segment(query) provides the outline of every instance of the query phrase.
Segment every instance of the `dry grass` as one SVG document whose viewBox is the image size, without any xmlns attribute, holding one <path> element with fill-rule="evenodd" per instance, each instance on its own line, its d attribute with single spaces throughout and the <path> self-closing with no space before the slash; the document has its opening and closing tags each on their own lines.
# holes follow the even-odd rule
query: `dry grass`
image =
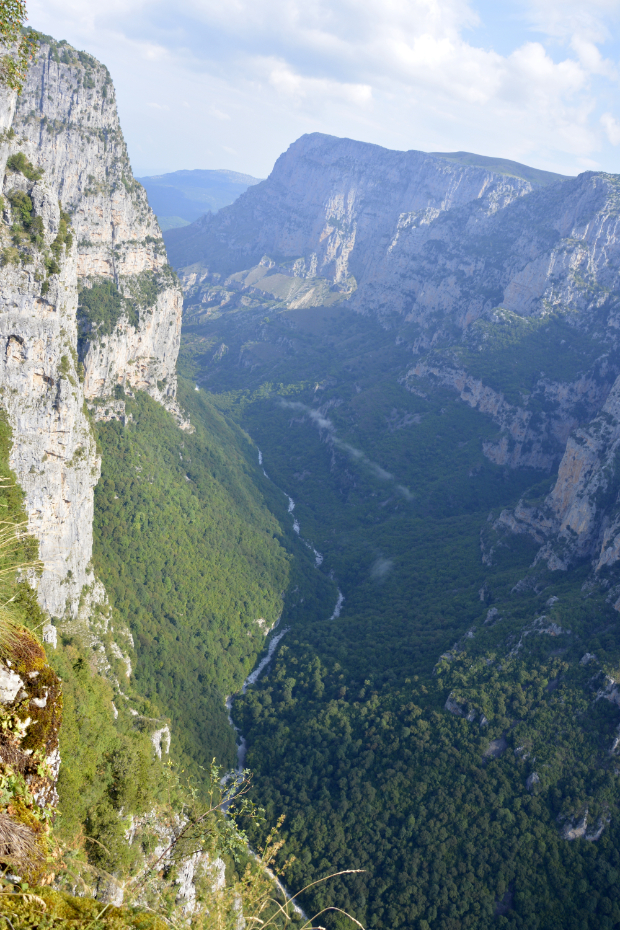
<svg viewBox="0 0 620 930">
<path fill-rule="evenodd" d="M 20 874 L 30 874 L 43 864 L 45 857 L 37 841 L 37 836 L 30 827 L 13 819 L 7 812 L 3 811 L 0 814 L 0 859 L 3 863 L 11 865 Z"/>
<path fill-rule="evenodd" d="M 35 663 L 45 660 L 45 652 L 34 636 L 13 618 L 10 606 L 14 596 L 16 574 L 32 570 L 38 571 L 43 567 L 39 559 L 24 560 L 24 555 L 32 542 L 32 538 L 28 534 L 26 521 L 18 523 L 10 521 L 0 521 L 0 658 L 20 659 L 27 663 Z M 7 479 L 0 477 L 0 487 L 7 487 Z"/>
<path fill-rule="evenodd" d="M 0 606 L 0 658 L 10 660 L 31 667 L 39 665 L 46 662 L 46 656 L 43 648 L 32 632 L 17 622 L 11 615 L 10 611 L 5 607 Z"/>
</svg>

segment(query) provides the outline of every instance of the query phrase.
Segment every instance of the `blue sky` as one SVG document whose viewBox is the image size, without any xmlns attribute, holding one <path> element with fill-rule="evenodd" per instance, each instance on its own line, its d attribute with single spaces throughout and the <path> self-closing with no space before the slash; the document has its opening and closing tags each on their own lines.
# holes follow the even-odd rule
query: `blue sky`
<svg viewBox="0 0 620 930">
<path fill-rule="evenodd" d="M 187 0 L 182 5 L 164 0 L 106 0 L 105 5 L 86 0 L 29 0 L 30 25 L 94 54 L 109 67 L 116 85 L 121 121 L 137 176 L 190 168 L 227 168 L 265 178 L 279 154 L 303 133 L 318 131 L 372 142 L 389 148 L 434 151 L 462 150 L 503 157 L 568 174 L 590 169 L 620 172 L 620 0 L 479 0 Z"/>
</svg>

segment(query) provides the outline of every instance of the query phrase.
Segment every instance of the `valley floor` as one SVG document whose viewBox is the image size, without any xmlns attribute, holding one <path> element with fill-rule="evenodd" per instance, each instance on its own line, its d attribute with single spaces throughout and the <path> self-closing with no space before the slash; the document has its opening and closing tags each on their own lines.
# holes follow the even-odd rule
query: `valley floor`
<svg viewBox="0 0 620 930">
<path fill-rule="evenodd" d="M 285 883 L 296 889 L 340 868 L 364 870 L 305 894 L 304 905 L 310 912 L 331 904 L 347 909 L 368 928 L 552 928 L 612 927 L 620 923 L 617 778 L 612 750 L 619 718 L 616 703 L 601 699 L 606 671 L 619 664 L 620 621 L 602 589 L 588 587 L 589 565 L 561 574 L 532 563 L 537 547 L 528 537 L 496 534 L 494 520 L 524 494 L 534 501 L 548 493 L 555 475 L 494 465 L 483 456 L 482 441 L 498 438 L 499 430 L 490 419 L 466 406 L 452 391 L 420 381 L 414 393 L 394 376 L 394 333 L 344 310 L 297 327 L 305 348 L 291 359 L 276 353 L 250 365 L 239 364 L 233 324 L 222 320 L 186 327 L 181 369 L 230 423 L 238 423 L 262 452 L 262 467 L 253 470 L 255 487 L 278 521 L 284 545 L 292 555 L 281 623 L 288 631 L 260 680 L 234 701 L 234 717 L 247 742 L 247 764 L 254 774 L 254 797 L 266 809 L 268 825 L 284 814 Z M 348 927 L 345 918 L 330 916 L 329 927 Z M 335 616 L 336 580 L 344 598 Z M 221 342 L 233 348 L 225 355 L 212 352 Z M 295 500 L 294 516 L 288 513 L 288 494 Z M 311 547 L 324 557 L 317 568 Z"/>
</svg>

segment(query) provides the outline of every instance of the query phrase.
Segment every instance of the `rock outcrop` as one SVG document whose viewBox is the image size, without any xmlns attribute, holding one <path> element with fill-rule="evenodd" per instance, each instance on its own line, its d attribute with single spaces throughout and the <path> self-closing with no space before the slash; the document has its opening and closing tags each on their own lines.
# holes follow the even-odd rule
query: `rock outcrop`
<svg viewBox="0 0 620 930">
<path fill-rule="evenodd" d="M 614 296 L 620 284 L 619 178 L 589 171 L 576 178 L 542 177 L 538 181 L 516 165 L 510 172 L 490 159 L 474 165 L 456 157 L 412 152 L 393 152 L 367 144 L 315 134 L 302 137 L 278 160 L 270 177 L 243 194 L 234 204 L 187 227 L 166 232 L 166 243 L 186 291 L 186 318 L 194 323 L 242 308 L 245 321 L 257 323 L 261 312 L 340 304 L 363 314 L 375 314 L 420 359 L 406 377 L 409 384 L 418 376 L 453 386 L 469 404 L 492 415 L 504 431 L 499 443 L 486 443 L 485 454 L 497 464 L 551 469 L 559 463 L 571 430 L 596 415 L 620 370 L 614 356 L 620 319 L 620 304 Z M 573 332 L 585 334 L 582 347 L 565 339 L 552 350 L 567 358 L 559 377 L 540 372 L 520 383 L 521 399 L 508 401 L 501 389 L 487 382 L 484 364 L 492 330 L 521 329 L 513 350 L 524 357 L 548 320 L 560 319 Z"/>
<path fill-rule="evenodd" d="M 274 259 L 299 260 L 292 273 L 300 277 L 320 275 L 338 284 L 353 273 L 360 286 L 377 277 L 381 263 L 398 248 L 405 232 L 429 227 L 442 214 L 477 201 L 485 212 L 493 212 L 533 189 L 530 181 L 495 173 L 487 168 L 462 165 L 418 151 L 394 152 L 375 145 L 315 133 L 301 137 L 278 160 L 269 178 L 245 192 L 234 204 L 187 227 L 165 234 L 175 268 L 202 262 L 228 274 L 256 265 L 264 253 Z"/>
<path fill-rule="evenodd" d="M 202 280 L 202 293 L 213 287 L 215 273 L 221 285 L 229 275 L 256 267 L 265 255 L 274 264 L 245 281 L 249 294 L 258 281 L 264 291 L 272 275 L 300 280 L 325 281 L 334 293 L 350 297 L 350 305 L 361 312 L 392 318 L 395 313 L 420 327 L 417 349 L 428 347 L 449 321 L 465 329 L 482 315 L 500 306 L 523 317 L 568 308 L 585 312 L 605 302 L 618 281 L 620 262 L 617 208 L 620 184 L 615 176 L 588 172 L 572 179 L 546 178 L 542 187 L 523 177 L 422 152 L 393 152 L 373 145 L 316 134 L 301 137 L 279 158 L 269 178 L 245 192 L 234 204 L 185 228 L 168 231 L 165 237 L 173 265 Z M 281 295 L 283 282 L 278 280 L 272 293 Z M 315 304 L 323 304 L 325 295 L 316 291 Z"/>
<path fill-rule="evenodd" d="M 17 872 L 32 881 L 40 878 L 45 872 L 50 851 L 49 818 L 58 801 L 56 785 L 60 763 L 58 735 L 62 717 L 61 681 L 48 664 L 44 650 L 28 630 L 15 626 L 10 643 L 4 642 L 0 670 L 0 773 L 4 792 L 0 803 L 0 860 L 5 871 Z"/>
<path fill-rule="evenodd" d="M 595 414 L 607 396 L 608 386 L 605 380 L 583 375 L 573 383 L 559 384 L 540 378 L 533 398 L 540 398 L 546 409 L 541 410 L 528 409 L 529 397 L 523 407 L 510 404 L 503 395 L 462 369 L 456 368 L 440 359 L 418 362 L 405 375 L 403 383 L 415 392 L 417 380 L 421 378 L 453 388 L 467 405 L 490 416 L 501 427 L 502 433 L 498 442 L 483 441 L 483 452 L 495 464 L 516 467 L 529 467 L 550 471 L 562 456 L 571 431 L 581 423 L 577 411 Z"/>
<path fill-rule="evenodd" d="M 551 569 L 566 570 L 572 562 L 588 557 L 592 558 L 595 571 L 614 566 L 620 558 L 620 379 L 618 378 L 598 415 L 586 427 L 575 429 L 569 437 L 560 463 L 557 481 L 542 507 L 529 507 L 521 502 L 514 512 L 503 512 L 497 522 L 514 532 L 529 533 L 542 546 L 536 559 L 545 560 Z"/>
<path fill-rule="evenodd" d="M 59 231 L 60 211 L 55 190 L 44 178 L 31 182 L 19 171 L 6 171 L 7 158 L 19 148 L 13 140 L 0 146 L 0 159 L 5 207 L 1 231 L 4 257 L 0 273 L 0 400 L 13 430 L 12 467 L 26 495 L 30 531 L 37 537 L 45 570 L 38 582 L 40 603 L 54 616 L 61 616 L 68 607 L 75 611 L 82 586 L 90 580 L 89 567 L 92 549 L 93 489 L 99 477 L 100 464 L 84 404 L 77 366 L 77 250 L 75 241 L 60 250 L 57 273 L 46 279 L 46 256 Z M 13 245 L 10 224 L 15 222 L 15 209 L 7 204 L 16 190 L 30 198 L 35 216 L 42 220 L 41 246 L 26 247 L 21 255 Z M 21 142 L 19 151 L 33 151 Z"/>
<path fill-rule="evenodd" d="M 269 327 L 260 325 L 266 314 L 314 306 L 338 306 L 377 317 L 416 358 L 408 371 L 393 371 L 410 390 L 427 392 L 436 384 L 454 389 L 465 403 L 492 418 L 500 428 L 500 437 L 482 441 L 482 452 L 495 464 L 514 468 L 529 467 L 549 472 L 560 465 L 558 483 L 542 508 L 523 503 L 500 517 L 496 528 L 532 534 L 542 547 L 539 557 L 553 568 L 564 568 L 577 558 L 592 557 L 599 572 L 620 560 L 620 504 L 615 503 L 620 312 L 620 176 L 588 171 L 575 178 L 541 177 L 488 160 L 411 152 L 391 152 L 372 145 L 315 134 L 300 138 L 278 159 L 270 178 L 247 191 L 234 204 L 187 227 L 166 232 L 166 243 L 186 289 L 186 318 L 195 324 L 230 314 L 230 333 L 245 326 L 248 340 L 269 341 Z M 280 337 L 276 353 L 294 355 L 295 344 Z M 228 338 L 212 357 L 220 365 L 227 350 Z M 240 353 L 234 363 L 246 364 Z"/>
</svg>

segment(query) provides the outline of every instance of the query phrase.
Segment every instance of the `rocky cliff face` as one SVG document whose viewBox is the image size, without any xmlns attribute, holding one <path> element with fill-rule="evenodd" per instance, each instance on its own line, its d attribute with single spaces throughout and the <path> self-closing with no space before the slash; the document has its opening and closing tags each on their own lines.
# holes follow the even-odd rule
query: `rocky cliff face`
<svg viewBox="0 0 620 930">
<path fill-rule="evenodd" d="M 376 315 L 423 359 L 408 372 L 407 380 L 430 376 L 455 387 L 468 403 L 492 414 L 506 433 L 501 443 L 485 450 L 496 463 L 550 469 L 559 462 L 570 430 L 598 412 L 619 370 L 607 349 L 615 347 L 619 306 L 613 296 L 620 282 L 620 242 L 617 211 L 620 183 L 615 176 L 587 173 L 575 179 L 542 178 L 537 186 L 525 170 L 522 177 L 419 152 L 393 153 L 375 146 L 315 134 L 301 138 L 278 161 L 269 179 L 246 192 L 235 204 L 190 226 L 166 233 L 166 241 L 186 291 L 186 318 L 192 323 L 239 308 L 259 312 L 335 304 L 346 298 L 349 308 Z M 500 378 L 488 384 L 482 361 L 495 350 L 493 333 L 524 320 L 533 332 L 547 318 L 562 318 L 572 330 L 586 331 L 596 343 L 587 361 L 580 347 L 556 377 L 541 371 L 514 386 L 525 394 L 508 402 Z M 515 353 L 525 356 L 532 349 L 516 340 Z M 469 366 L 467 355 L 479 361 Z"/>
<path fill-rule="evenodd" d="M 440 157 L 418 152 L 394 152 L 373 145 L 316 134 L 302 137 L 279 158 L 270 177 L 241 196 L 235 204 L 188 227 L 165 234 L 173 265 L 180 268 L 198 263 L 213 271 L 228 274 L 255 266 L 265 254 L 284 266 L 280 272 L 298 278 L 324 278 L 339 291 L 367 288 L 372 281 L 379 285 L 384 263 L 414 231 L 424 230 L 443 214 L 475 202 L 483 213 L 493 213 L 532 189 L 532 183 L 521 178 L 497 174 L 487 168 L 459 165 Z"/>
<path fill-rule="evenodd" d="M 617 379 L 599 414 L 586 426 L 574 430 L 568 438 L 555 485 L 541 507 L 533 507 L 522 501 L 515 511 L 502 513 L 497 525 L 518 533 L 529 533 L 541 546 L 536 561 L 544 560 L 552 570 L 565 570 L 580 559 L 591 557 L 596 574 L 617 565 L 620 559 L 620 379 Z"/>
<path fill-rule="evenodd" d="M 269 342 L 269 327 L 260 325 L 265 315 L 303 308 L 341 305 L 377 317 L 416 358 L 408 369 L 393 372 L 413 392 L 440 384 L 456 390 L 464 402 L 493 418 L 502 430 L 498 441 L 483 441 L 483 452 L 494 463 L 512 468 L 529 467 L 549 472 L 560 465 L 558 483 L 543 508 L 522 503 L 514 514 L 504 514 L 499 525 L 533 533 L 543 546 L 540 556 L 558 569 L 581 557 L 594 557 L 598 572 L 616 562 L 620 553 L 620 519 L 615 510 L 616 416 L 620 318 L 620 176 L 587 172 L 575 178 L 541 176 L 497 162 L 411 152 L 390 152 L 375 146 L 315 134 L 302 137 L 278 160 L 270 177 L 241 196 L 235 204 L 188 227 L 166 233 L 166 243 L 186 289 L 186 320 L 197 325 L 229 314 L 238 330 L 245 326 L 248 339 Z M 295 352 L 293 339 L 262 352 L 265 358 Z M 228 348 L 222 342 L 217 361 Z"/>
<path fill-rule="evenodd" d="M 439 311 L 465 331 L 479 317 L 488 317 L 495 308 L 527 318 L 571 310 L 588 323 L 617 286 L 620 263 L 617 210 L 620 182 L 616 176 L 587 173 L 508 202 L 502 210 L 482 211 L 477 203 L 441 217 L 423 236 L 412 234 L 401 239 L 397 253 L 390 257 L 388 266 L 398 261 L 411 298 L 407 316 L 426 331 L 417 345 L 426 348 L 438 331 L 431 315 Z"/>
<path fill-rule="evenodd" d="M 142 190 L 133 179 L 116 111 L 114 90 L 107 70 L 91 57 L 62 44 L 41 44 L 20 99 L 6 93 L 0 104 L 0 173 L 4 193 L 0 226 L 2 257 L 0 276 L 0 398 L 13 430 L 12 466 L 25 493 L 30 530 L 39 540 L 44 572 L 37 582 L 40 603 L 54 617 L 77 616 L 82 589 L 95 583 L 91 568 L 93 492 L 101 470 L 85 404 L 109 397 L 117 386 L 145 389 L 182 419 L 175 402 L 175 367 L 180 335 L 181 294 L 168 265 L 159 229 Z M 124 311 L 102 336 L 96 326 L 83 319 L 78 333 L 79 293 L 103 281 L 111 282 L 132 312 L 131 321 Z"/>
<path fill-rule="evenodd" d="M 1 230 L 4 258 L 0 273 L 0 395 L 14 433 L 11 464 L 26 495 L 29 528 L 40 542 L 40 556 L 46 568 L 38 583 L 40 602 L 53 616 L 61 616 L 69 604 L 74 609 L 82 586 L 92 580 L 88 570 L 92 549 L 93 488 L 98 479 L 100 465 L 87 415 L 77 369 L 77 251 L 75 242 L 61 248 L 58 273 L 47 278 L 46 253 L 58 234 L 60 215 L 56 190 L 44 179 L 32 182 L 19 172 L 5 171 L 6 159 L 19 148 L 15 141 L 5 142 L 0 153 L 5 208 Z M 11 224 L 15 224 L 15 210 L 8 199 L 18 191 L 30 198 L 35 216 L 42 219 L 41 247 L 31 242 L 18 249 L 12 245 Z M 21 142 L 19 150 L 35 153 Z"/>
<path fill-rule="evenodd" d="M 565 446 L 571 432 L 579 423 L 578 410 L 596 411 L 604 401 L 608 388 L 606 380 L 584 375 L 571 384 L 556 384 L 542 379 L 537 392 L 545 404 L 546 410 L 527 409 L 529 405 L 514 405 L 509 403 L 504 396 L 468 373 L 438 358 L 419 362 L 409 370 L 402 381 L 412 391 L 420 378 L 454 388 L 465 403 L 491 417 L 501 427 L 502 433 L 498 442 L 483 441 L 483 450 L 486 456 L 497 465 L 507 465 L 512 468 L 527 467 L 551 471 Z"/>
<path fill-rule="evenodd" d="M 619 266 L 617 209 L 620 186 L 616 176 L 589 173 L 537 187 L 530 180 L 420 152 L 393 152 L 368 144 L 314 134 L 302 137 L 278 160 L 270 177 L 244 194 L 232 205 L 187 227 L 166 232 L 166 241 L 174 267 L 185 270 L 185 281 L 195 288 L 199 275 L 216 274 L 220 283 L 232 273 L 253 268 L 265 254 L 274 263 L 269 274 L 262 273 L 260 291 L 274 275 L 326 281 L 338 296 L 353 294 L 350 304 L 363 313 L 373 312 L 388 318 L 397 313 L 420 328 L 416 348 L 428 348 L 444 325 L 455 322 L 462 330 L 497 307 L 525 316 L 571 307 L 580 311 L 603 302 L 615 285 Z M 205 305 L 213 277 L 205 277 L 200 295 L 192 292 Z M 273 294 L 287 299 L 279 281 Z M 245 281 L 248 289 L 255 287 L 259 278 Z M 324 303 L 324 294 L 317 293 L 316 305 Z"/>
<path fill-rule="evenodd" d="M 123 317 L 104 341 L 92 331 L 81 353 L 85 371 L 84 392 L 87 399 L 108 396 L 117 384 L 146 390 L 161 402 L 174 402 L 176 387 L 175 368 L 180 336 L 182 293 L 169 269 L 161 233 L 143 188 L 134 180 L 117 114 L 114 88 L 108 70 L 88 54 L 76 51 L 64 43 L 42 44 L 31 66 L 25 88 L 18 100 L 12 128 L 36 150 L 36 163 L 44 169 L 46 179 L 57 191 L 62 207 L 70 213 L 77 243 L 77 276 L 82 288 L 103 280 L 114 281 L 123 295 L 134 298 L 136 289 L 149 292 L 142 300 L 140 324 L 133 326 Z"/>
</svg>

